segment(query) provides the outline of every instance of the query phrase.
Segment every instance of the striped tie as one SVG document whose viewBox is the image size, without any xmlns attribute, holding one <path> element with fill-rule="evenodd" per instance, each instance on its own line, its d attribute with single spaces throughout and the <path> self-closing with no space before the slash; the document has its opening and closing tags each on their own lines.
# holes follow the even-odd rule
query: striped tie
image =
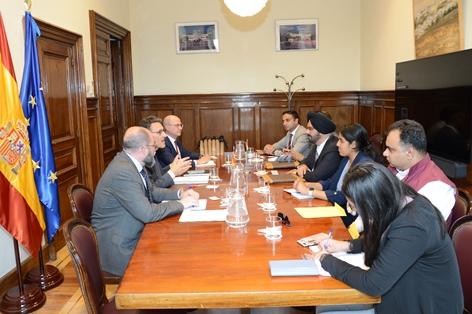
<svg viewBox="0 0 472 314">
<path fill-rule="evenodd" d="M 140 172 L 140 173 L 144 179 L 145 185 L 146 195 L 149 201 L 152 202 L 150 195 L 149 189 L 148 186 L 147 175 L 144 169 L 144 167 Z"/>
</svg>

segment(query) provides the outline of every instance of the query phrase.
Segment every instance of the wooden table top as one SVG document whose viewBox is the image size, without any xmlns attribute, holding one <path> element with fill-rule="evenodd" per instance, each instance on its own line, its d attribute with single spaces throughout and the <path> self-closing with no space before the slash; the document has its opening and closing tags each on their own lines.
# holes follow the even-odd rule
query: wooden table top
<svg viewBox="0 0 472 314">
<path fill-rule="evenodd" d="M 329 202 L 320 200 L 298 200 L 282 189 L 291 188 L 291 184 L 277 184 L 271 186 L 271 192 L 277 192 L 277 212 L 282 212 L 287 215 L 292 223 L 291 227 L 283 226 L 283 237 L 277 242 L 267 240 L 257 229 L 265 229 L 265 218 L 268 214 L 257 205 L 260 201 L 260 194 L 252 189 L 258 184 L 255 174 L 250 173 L 249 178 L 250 187 L 248 199 L 246 199 L 250 220 L 246 227 L 237 229 L 228 227 L 226 222 L 201 222 L 179 223 L 179 215 L 170 217 L 158 222 L 147 224 L 140 239 L 115 296 L 117 307 L 122 309 L 141 308 L 234 308 L 318 305 L 325 304 L 378 303 L 380 298 L 370 297 L 330 277 L 313 276 L 287 277 L 274 277 L 270 275 L 269 260 L 301 259 L 301 254 L 310 251 L 295 242 L 300 238 L 333 229 L 333 237 L 340 240 L 351 239 L 340 218 L 304 219 L 295 211 L 293 207 L 325 206 Z M 208 189 L 204 186 L 199 186 L 194 189 L 200 193 L 200 198 L 208 198 L 207 210 L 220 209 L 220 202 L 208 199 L 212 195 L 220 197 L 220 190 Z M 217 184 L 221 187 L 227 187 L 229 177 L 226 168 L 220 168 L 220 176 L 224 181 Z"/>
</svg>

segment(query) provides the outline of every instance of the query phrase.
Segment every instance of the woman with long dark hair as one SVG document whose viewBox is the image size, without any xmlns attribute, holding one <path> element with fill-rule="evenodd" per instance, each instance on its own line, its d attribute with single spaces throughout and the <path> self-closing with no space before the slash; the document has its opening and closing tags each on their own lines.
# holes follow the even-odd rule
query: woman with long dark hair
<svg viewBox="0 0 472 314">
<path fill-rule="evenodd" d="M 463 313 L 463 298 L 456 256 L 450 239 L 446 232 L 445 222 L 440 212 L 425 198 L 408 185 L 400 181 L 385 166 L 371 162 L 365 162 L 352 167 L 345 177 L 342 189 L 350 207 L 360 215 L 364 225 L 364 237 L 349 241 L 330 240 L 326 249 L 313 258 L 319 261 L 321 267 L 333 277 L 371 296 L 381 296 L 381 303 L 374 305 L 375 313 Z M 365 252 L 365 263 L 370 269 L 366 270 L 353 266 L 329 254 L 335 252 L 360 253 Z M 327 242 L 323 240 L 319 246 L 323 249 Z M 322 308 L 316 310 L 321 313 Z"/>
<path fill-rule="evenodd" d="M 340 155 L 344 157 L 339 166 L 338 169 L 331 179 L 314 182 L 305 182 L 298 180 L 294 182 L 294 189 L 303 194 L 311 195 L 317 198 L 330 201 L 334 204 L 335 202 L 341 206 L 346 207 L 346 199 L 341 189 L 344 177 L 347 171 L 353 166 L 361 162 L 368 160 L 372 160 L 380 162 L 382 157 L 381 152 L 376 149 L 369 141 L 366 129 L 361 125 L 356 123 L 346 125 L 339 129 L 338 134 L 338 140 L 337 144 Z M 342 218 L 347 227 L 355 220 L 356 216 L 347 213 L 347 216 Z"/>
</svg>

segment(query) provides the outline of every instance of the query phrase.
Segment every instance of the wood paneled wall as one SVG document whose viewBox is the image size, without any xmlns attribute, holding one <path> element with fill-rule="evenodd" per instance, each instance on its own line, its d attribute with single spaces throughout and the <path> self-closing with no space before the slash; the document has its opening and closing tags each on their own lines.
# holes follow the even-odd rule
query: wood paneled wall
<svg viewBox="0 0 472 314">
<path fill-rule="evenodd" d="M 200 138 L 207 136 L 218 136 L 223 135 L 230 145 L 228 150 L 232 149 L 234 141 L 240 139 L 248 139 L 250 147 L 261 148 L 268 143 L 274 143 L 285 135 L 281 120 L 282 112 L 287 110 L 287 99 L 283 93 L 245 93 L 243 94 L 211 94 L 135 96 L 135 115 L 137 124 L 141 118 L 153 115 L 163 118 L 167 115 L 172 114 L 179 116 L 184 126 L 181 139 L 184 146 L 188 149 L 195 150 Z M 302 92 L 295 95 L 292 100 L 292 109 L 297 110 L 300 116 L 300 124 L 307 125 L 306 117 L 308 112 L 314 110 L 322 110 L 329 113 L 338 127 L 354 122 L 358 122 L 365 126 L 369 134 L 384 131 L 394 120 L 394 91 L 366 92 L 342 92 Z"/>
</svg>

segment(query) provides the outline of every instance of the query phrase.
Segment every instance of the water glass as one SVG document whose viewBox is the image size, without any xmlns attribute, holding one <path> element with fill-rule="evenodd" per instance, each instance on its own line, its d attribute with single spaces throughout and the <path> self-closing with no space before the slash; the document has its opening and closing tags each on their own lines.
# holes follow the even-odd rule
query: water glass
<svg viewBox="0 0 472 314">
<path fill-rule="evenodd" d="M 232 154 L 227 154 L 223 155 L 225 156 L 225 164 L 231 164 L 232 160 Z"/>
<path fill-rule="evenodd" d="M 271 211 L 276 209 L 276 194 L 274 193 L 266 193 L 263 205 L 263 208 L 266 210 Z"/>
<path fill-rule="evenodd" d="M 268 216 L 266 219 L 266 228 L 265 237 L 268 239 L 274 240 L 279 239 L 282 237 L 282 220 L 280 217 L 276 216 Z"/>
<path fill-rule="evenodd" d="M 216 167 L 209 169 L 210 173 L 209 179 L 214 181 L 219 180 L 219 169 Z"/>
<path fill-rule="evenodd" d="M 266 182 L 263 177 L 259 177 L 258 180 L 258 189 L 260 193 L 262 193 L 270 190 L 270 186 L 269 182 Z"/>
</svg>

